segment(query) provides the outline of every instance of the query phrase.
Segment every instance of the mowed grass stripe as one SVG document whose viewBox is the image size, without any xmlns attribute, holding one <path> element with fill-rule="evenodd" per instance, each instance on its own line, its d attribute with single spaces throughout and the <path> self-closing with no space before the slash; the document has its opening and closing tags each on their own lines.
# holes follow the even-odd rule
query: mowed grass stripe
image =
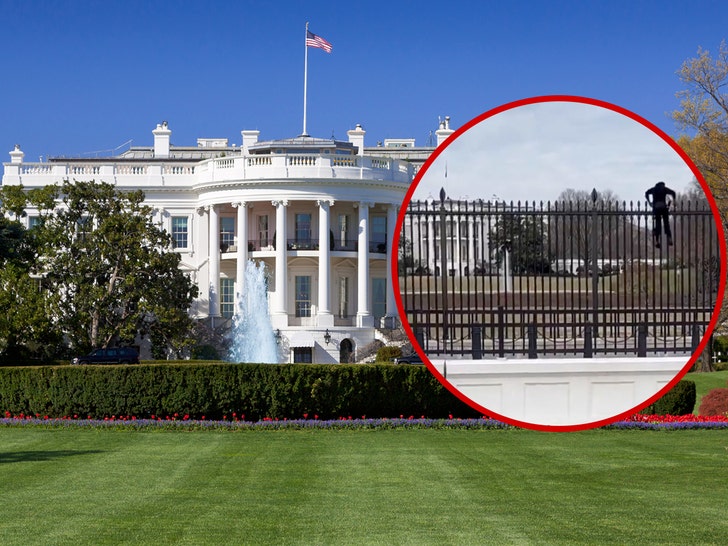
<svg viewBox="0 0 728 546">
<path fill-rule="evenodd" d="M 518 430 L 437 430 L 194 432 L 53 431 L 33 429 L 0 429 L 0 541 L 4 544 L 344 544 L 661 543 L 721 544 L 728 542 L 728 435 L 723 431 L 589 431 L 581 433 L 549 434 Z"/>
</svg>

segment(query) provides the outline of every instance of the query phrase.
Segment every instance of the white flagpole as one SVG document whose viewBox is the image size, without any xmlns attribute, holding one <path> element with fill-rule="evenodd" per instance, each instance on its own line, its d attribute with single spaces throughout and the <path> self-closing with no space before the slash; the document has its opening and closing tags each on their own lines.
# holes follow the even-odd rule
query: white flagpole
<svg viewBox="0 0 728 546">
<path fill-rule="evenodd" d="M 306 33 L 304 42 L 305 48 L 304 78 L 304 91 L 303 114 L 303 132 L 301 136 L 307 136 L 306 121 L 307 99 L 307 66 L 308 48 L 307 44 L 308 34 L 308 22 L 306 22 Z"/>
</svg>

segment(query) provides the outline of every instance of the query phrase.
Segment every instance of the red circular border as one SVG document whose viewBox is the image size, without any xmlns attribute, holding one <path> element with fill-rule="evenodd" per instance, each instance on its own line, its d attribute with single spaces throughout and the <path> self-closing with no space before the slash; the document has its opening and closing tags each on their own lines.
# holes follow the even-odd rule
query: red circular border
<svg viewBox="0 0 728 546">
<path fill-rule="evenodd" d="M 698 347 L 686 364 L 673 379 L 649 399 L 626 411 L 606 419 L 573 425 L 545 425 L 516 420 L 493 412 L 471 400 L 452 385 L 445 378 L 434 366 L 416 340 L 414 334 L 405 314 L 401 296 L 399 280 L 398 260 L 392 259 L 391 271 L 397 308 L 404 328 L 414 348 L 430 371 L 440 383 L 464 403 L 485 415 L 514 426 L 542 431 L 558 432 L 579 431 L 607 425 L 631 415 L 653 403 L 674 387 L 691 368 L 708 343 L 712 332 L 716 327 L 726 285 L 726 241 L 720 217 L 715 200 L 701 173 L 682 148 L 661 129 L 633 112 L 613 104 L 599 100 L 580 96 L 562 95 L 546 95 L 523 99 L 504 104 L 488 111 L 474 118 L 459 128 L 434 150 L 415 177 L 402 203 L 394 231 L 393 248 L 399 248 L 400 236 L 406 210 L 421 179 L 438 156 L 453 142 L 471 128 L 486 119 L 508 110 L 527 105 L 550 102 L 570 102 L 586 104 L 607 109 L 623 115 L 641 124 L 663 139 L 679 155 L 692 171 L 706 195 L 716 223 L 721 261 L 721 268 L 716 305 L 711 319 Z"/>
</svg>

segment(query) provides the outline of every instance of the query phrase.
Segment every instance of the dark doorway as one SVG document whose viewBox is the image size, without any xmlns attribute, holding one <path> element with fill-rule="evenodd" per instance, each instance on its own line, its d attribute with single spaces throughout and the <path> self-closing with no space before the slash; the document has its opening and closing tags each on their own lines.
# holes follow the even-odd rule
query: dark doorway
<svg viewBox="0 0 728 546">
<path fill-rule="evenodd" d="M 340 363 L 350 363 L 353 353 L 353 342 L 349 339 L 343 339 L 340 344 Z"/>
</svg>

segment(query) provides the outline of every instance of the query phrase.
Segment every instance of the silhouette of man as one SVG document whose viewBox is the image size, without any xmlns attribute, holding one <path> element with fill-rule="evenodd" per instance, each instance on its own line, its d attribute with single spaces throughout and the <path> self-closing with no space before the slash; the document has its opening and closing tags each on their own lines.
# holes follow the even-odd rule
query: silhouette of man
<svg viewBox="0 0 728 546">
<path fill-rule="evenodd" d="M 669 204 L 666 197 L 671 196 L 674 201 L 676 196 L 675 192 L 671 189 L 665 186 L 664 182 L 660 181 L 656 185 L 645 192 L 645 197 L 650 205 L 652 205 L 654 222 L 653 233 L 656 248 L 661 248 L 662 225 L 664 222 L 664 230 L 667 237 L 667 242 L 670 247 L 673 243 L 671 230 L 669 220 Z"/>
</svg>

